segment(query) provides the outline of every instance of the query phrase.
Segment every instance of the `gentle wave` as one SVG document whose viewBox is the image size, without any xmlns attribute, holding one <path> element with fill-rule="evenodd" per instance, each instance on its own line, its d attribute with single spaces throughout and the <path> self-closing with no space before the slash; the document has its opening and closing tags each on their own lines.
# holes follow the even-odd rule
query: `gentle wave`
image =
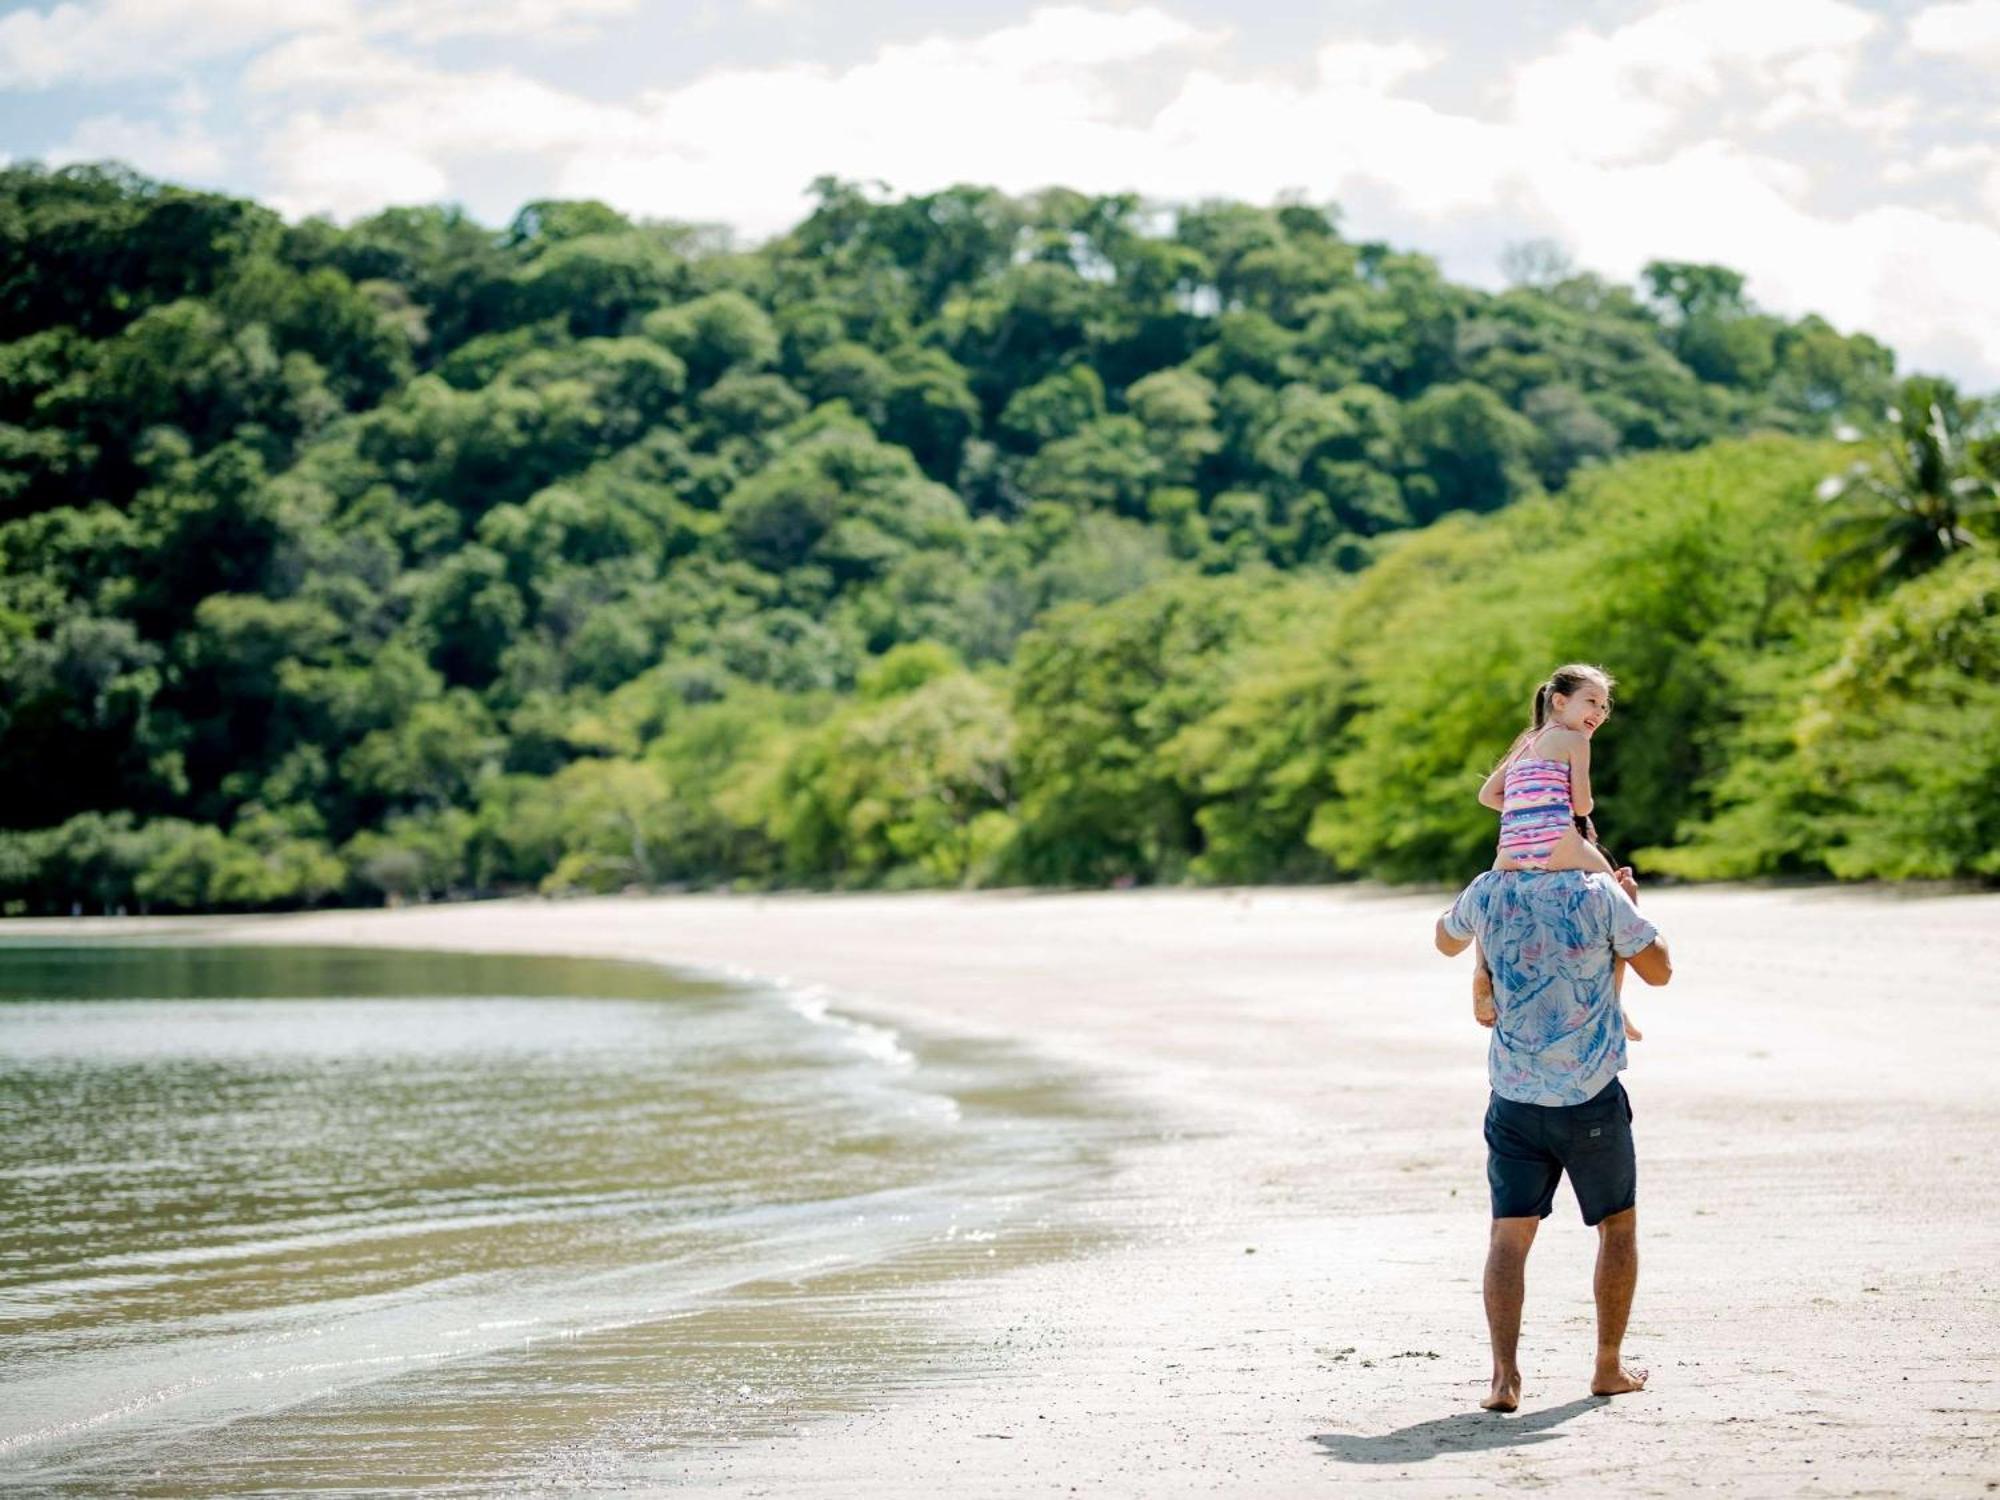
<svg viewBox="0 0 2000 1500">
<path fill-rule="evenodd" d="M 511 994 L 396 995 L 396 954 L 329 967 L 372 999 L 299 999 L 297 972 L 262 973 L 284 953 L 217 955 L 212 974 L 179 950 L 173 1000 L 105 999 L 108 979 L 74 954 L 36 969 L 38 990 L 0 1009 L 0 1128 L 20 1150 L 0 1180 L 0 1446 L 9 1476 L 58 1489 L 131 1488 L 155 1472 L 185 1491 L 264 1487 L 253 1434 L 295 1455 L 288 1483 L 333 1482 L 394 1456 L 355 1448 L 351 1424 L 398 1426 L 403 1400 L 461 1400 L 521 1386 L 505 1370 L 543 1371 L 512 1399 L 583 1411 L 645 1405 L 679 1328 L 755 1285 L 799 1286 L 921 1250 L 926 1258 L 991 1256 L 997 1234 L 1087 1165 L 1090 1135 L 1065 1103 L 1047 1119 L 993 1118 L 994 1100 L 1028 1093 L 1015 1057 L 959 1050 L 941 1071 L 898 1029 L 843 1014 L 829 989 L 787 981 L 723 988 L 618 967 L 593 998 L 601 966 L 554 960 L 481 961 L 480 978 L 508 977 Z M 497 1424 L 479 1461 L 495 1473 L 533 1473 L 541 1441 Z M 451 982 L 451 966 L 424 954 L 423 983 Z M 628 1332 L 655 1355 L 600 1353 Z M 83 999 L 66 1003 L 51 978 L 73 975 Z M 781 1343 L 739 1359 L 790 1359 Z M 986 1100 L 969 1124 L 960 1097 Z M 128 948 L 120 973 L 145 974 Z"/>
<path fill-rule="evenodd" d="M 559 1338 L 575 1338 L 671 1317 L 694 1300 L 745 1283 L 813 1274 L 856 1259 L 881 1257 L 906 1244 L 983 1232 L 963 1228 L 966 1204 L 1030 1185 L 996 1172 L 920 1190 L 895 1190 L 810 1205 L 755 1210 L 687 1228 L 718 1236 L 754 1229 L 760 1232 L 712 1244 L 688 1245 L 676 1265 L 629 1267 L 586 1276 L 522 1279 L 501 1272 L 486 1286 L 428 1287 L 425 1299 L 388 1308 L 321 1306 L 296 1311 L 305 1326 L 289 1329 L 266 1322 L 250 1333 L 205 1336 L 191 1327 L 182 1336 L 200 1346 L 133 1364 L 129 1351 L 119 1351 L 116 1370 L 79 1372 L 73 1360 L 48 1373 L 7 1380 L 9 1412 L 32 1415 L 43 1402 L 66 1401 L 81 1383 L 123 1385 L 103 1408 L 0 1434 L 0 1455 L 52 1443 L 172 1402 L 174 1431 L 217 1425 L 285 1403 L 312 1399 L 411 1367 Z M 273 1346 L 308 1343 L 315 1358 L 268 1362 Z M 386 1342 L 397 1352 L 367 1353 Z M 533 1317 L 511 1310 L 536 1306 Z"/>
</svg>

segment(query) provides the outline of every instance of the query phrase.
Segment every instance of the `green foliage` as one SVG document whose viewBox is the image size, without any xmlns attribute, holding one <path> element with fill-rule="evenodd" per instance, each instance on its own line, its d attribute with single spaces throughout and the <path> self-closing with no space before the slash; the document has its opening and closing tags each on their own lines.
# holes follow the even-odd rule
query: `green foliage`
<svg viewBox="0 0 2000 1500">
<path fill-rule="evenodd" d="M 636 319 L 670 300 L 687 287 L 687 267 L 671 247 L 650 233 L 612 227 L 605 232 L 568 235 L 552 242 L 530 241 L 523 246 L 537 251 L 516 274 L 518 316 L 531 319 L 566 315 L 571 332 L 580 336 L 617 334 Z"/>
<path fill-rule="evenodd" d="M 1510 503 L 1534 488 L 1529 461 L 1538 441 L 1532 422 L 1512 411 L 1486 388 L 1464 383 L 1435 386 L 1408 406 L 1403 419 L 1403 434 L 1423 472 L 1423 481 L 1406 488 L 1416 498 L 1410 509 L 1420 522 L 1452 510 L 1493 510 Z"/>
<path fill-rule="evenodd" d="M 968 440 L 979 430 L 980 409 L 964 368 L 942 351 L 931 349 L 904 349 L 892 361 L 893 376 L 886 394 L 880 429 L 886 440 L 906 448 L 928 476 L 949 482 L 958 472 Z"/>
<path fill-rule="evenodd" d="M 346 871 L 322 841 L 310 834 L 310 813 L 272 814 L 257 810 L 231 831 L 167 818 L 136 827 L 129 812 L 81 814 L 56 827 L 0 834 L 0 903 L 8 910 L 113 913 L 131 905 L 142 911 L 189 912 L 313 905 L 343 887 Z"/>
<path fill-rule="evenodd" d="M 362 738 L 342 759 L 343 772 L 358 794 L 398 809 L 443 808 L 465 801 L 483 779 L 493 773 L 505 746 L 493 732 L 486 710 L 476 697 L 462 689 L 413 706 L 408 716 L 392 727 L 377 730 Z"/>
<path fill-rule="evenodd" d="M 683 362 L 696 385 L 707 386 L 730 370 L 755 371 L 771 365 L 779 354 L 779 340 L 771 318 L 762 308 L 737 291 L 718 291 L 648 315 L 643 324 L 643 333 L 667 347 Z"/>
<path fill-rule="evenodd" d="M 1981 404 L 1964 400 L 1946 381 L 1916 379 L 1905 382 L 1897 406 L 1887 411 L 1888 429 L 1875 455 L 1858 460 L 1824 482 L 1819 493 L 1830 509 L 1818 532 L 1829 575 L 1869 589 L 1910 578 L 1967 549 L 2000 539 L 2000 455 L 1982 448 L 1974 438 L 1985 412 Z"/>
<path fill-rule="evenodd" d="M 0 185 L 0 338 L 14 338 L 46 328 L 71 327 L 98 338 L 153 306 L 213 292 L 241 260 L 278 239 L 282 228 L 275 214 L 249 203 L 147 181 L 121 169 L 85 165 L 49 170 L 32 165 L 9 166 Z"/>
<path fill-rule="evenodd" d="M 1844 628 L 1817 631 L 1811 649 L 1784 663 L 1778 691 L 1760 691 L 1744 728 L 1745 743 L 1715 788 L 1716 813 L 1681 846 L 1648 854 L 1660 868 L 1692 878 L 1723 878 L 1825 870 L 1846 879 L 1981 876 L 2000 874 L 2000 810 L 1992 791 L 2000 782 L 2000 561 L 1989 552 L 1965 553 L 1895 592 Z"/>
<path fill-rule="evenodd" d="M 642 762 L 587 758 L 566 766 L 515 802 L 504 840 L 517 852 L 526 847 L 539 853 L 533 863 L 548 868 L 539 885 L 547 893 L 614 890 L 628 884 L 656 882 L 666 873 L 655 847 L 668 835 L 665 824 L 671 810 L 667 784 L 657 766 Z"/>
<path fill-rule="evenodd" d="M 1810 488 L 1827 455 L 1768 443 L 1717 447 L 1684 458 L 1651 460 L 1600 473 L 1565 499 L 1523 505 L 1478 528 L 1434 528 L 1379 565 L 1365 582 L 1378 591 L 1433 549 L 1466 573 L 1446 587 L 1435 577 L 1383 599 L 1372 643 L 1356 649 L 1364 677 L 1349 749 L 1334 765 L 1341 800 L 1318 814 L 1311 839 L 1343 868 L 1417 879 L 1490 858 L 1495 822 L 1472 794 L 1522 722 L 1532 685 L 1559 662 L 1580 659 L 1606 662 L 1618 680 L 1619 713 L 1599 738 L 1594 770 L 1603 836 L 1615 848 L 1669 842 L 1679 819 L 1700 815 L 1698 788 L 1714 767 L 1716 727 L 1731 713 L 1733 666 L 1779 638 L 1805 587 L 1796 541 L 1809 523 Z M 1504 569 L 1469 567 L 1476 550 L 1508 559 Z"/>
<path fill-rule="evenodd" d="M 1003 689 L 967 674 L 946 672 L 897 691 L 878 679 L 872 696 L 796 742 L 759 794 L 763 832 L 782 850 L 786 875 L 800 880 L 831 879 L 839 883 L 958 884 L 993 873 L 1013 831 L 1008 813 L 1012 726 Z"/>
<path fill-rule="evenodd" d="M 924 479 L 907 452 L 885 445 L 854 425 L 835 422 L 803 438 L 725 498 L 720 511 L 725 532 L 743 559 L 771 573 L 789 573 L 808 568 L 823 569 L 836 584 L 875 578 L 910 548 L 933 550 L 963 542 L 966 517 L 953 493 Z"/>
<path fill-rule="evenodd" d="M 950 648 L 938 642 L 926 640 L 894 646 L 877 658 L 860 676 L 856 695 L 865 700 L 878 701 L 906 694 L 936 679 L 950 675 L 962 665 Z"/>
<path fill-rule="evenodd" d="M 1094 609 L 1072 606 L 1054 611 L 1021 644 L 1015 659 L 1014 713 L 1018 735 L 1019 827 L 1016 857 L 1021 872 L 1037 882 L 1094 883 L 1118 877 L 1178 878 L 1202 848 L 1194 798 L 1161 750 L 1182 728 L 1213 710 L 1223 699 L 1229 653 L 1276 622 L 1276 597 L 1265 589 L 1218 582 L 1173 581 Z"/>
<path fill-rule="evenodd" d="M 354 885 L 393 901 L 435 899 L 475 889 L 468 862 L 477 827 L 472 814 L 453 807 L 420 814 L 397 815 L 386 819 L 381 829 L 363 829 L 340 850 Z"/>
<path fill-rule="evenodd" d="M 1465 791 L 1503 743 L 1527 685 L 1559 657 L 1603 658 L 1626 684 L 1600 772 L 1607 834 L 1680 873 L 1992 874 L 1991 708 L 1983 617 L 2000 449 L 1989 407 L 1932 382 L 1894 387 L 1892 354 L 1869 337 L 1760 311 L 1726 268 L 1657 262 L 1635 290 L 1545 262 L 1500 294 L 1451 285 L 1428 258 L 1346 238 L 1333 205 L 1202 202 L 1163 216 L 1131 195 L 954 187 L 905 199 L 827 178 L 793 231 L 747 251 L 709 227 L 630 220 L 600 202 L 535 201 L 497 233 L 449 207 L 393 209 L 343 228 L 100 168 L 0 167 L 0 897 L 12 910 L 245 908 L 662 884 L 1457 876 L 1491 844 L 1491 821 Z M 1896 401 L 1881 451 L 1816 504 L 1835 423 L 1868 425 Z"/>
<path fill-rule="evenodd" d="M 1105 414 L 1105 393 L 1101 376 L 1089 365 L 1079 365 L 1047 377 L 1016 392 L 1000 414 L 999 429 L 1019 451 L 1030 452 L 1054 440 L 1070 437 Z"/>
<path fill-rule="evenodd" d="M 1165 477 L 1163 466 L 1147 442 L 1145 428 L 1132 416 L 1111 416 L 1092 421 L 1073 434 L 1045 445 L 1021 471 L 1021 485 L 1033 499 L 1052 501 L 1080 510 L 1104 510 L 1131 517 L 1144 516 L 1149 491 Z"/>
</svg>

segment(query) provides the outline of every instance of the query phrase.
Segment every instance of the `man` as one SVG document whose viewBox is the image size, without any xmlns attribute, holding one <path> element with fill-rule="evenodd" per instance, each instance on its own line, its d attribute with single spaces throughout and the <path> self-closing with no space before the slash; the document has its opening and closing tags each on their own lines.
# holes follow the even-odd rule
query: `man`
<svg viewBox="0 0 2000 1500">
<path fill-rule="evenodd" d="M 1636 886 L 1629 867 L 1614 873 L 1487 871 L 1475 879 L 1438 920 L 1435 939 L 1438 951 L 1454 957 L 1479 939 L 1492 974 L 1497 1008 L 1489 1050 L 1490 1099 L 1484 1123 L 1493 1218 L 1483 1288 L 1493 1356 L 1492 1388 L 1482 1407 L 1499 1413 L 1517 1410 L 1522 1389 L 1517 1354 L 1527 1256 L 1541 1219 L 1550 1214 L 1557 1181 L 1567 1171 L 1585 1223 L 1600 1233 L 1596 1266 L 1597 1350 L 1591 1392 L 1606 1396 L 1643 1389 L 1647 1372 L 1625 1368 L 1620 1352 L 1637 1278 L 1636 1175 L 1629 1100 L 1617 1076 L 1627 1065 L 1624 1026 L 1612 980 L 1615 956 L 1649 985 L 1665 985 L 1673 972 L 1665 941 L 1635 907 Z"/>
</svg>

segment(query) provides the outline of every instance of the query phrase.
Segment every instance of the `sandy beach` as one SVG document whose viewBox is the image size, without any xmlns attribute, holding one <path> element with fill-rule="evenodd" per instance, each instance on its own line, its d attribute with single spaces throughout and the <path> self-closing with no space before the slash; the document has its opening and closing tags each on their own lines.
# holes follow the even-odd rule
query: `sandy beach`
<svg viewBox="0 0 2000 1500">
<path fill-rule="evenodd" d="M 1671 988 L 1627 992 L 1646 1034 L 1627 1076 L 1639 1145 L 1642 1270 L 1627 1359 L 1653 1371 L 1648 1392 L 1607 1402 L 1588 1397 L 1593 1244 L 1565 1188 L 1530 1261 L 1520 1414 L 1479 1414 L 1487 1363 L 1478 1284 L 1487 1220 L 1480 1135 L 1486 1034 L 1470 1020 L 1467 965 L 1434 954 L 1429 930 L 1443 897 L 1322 888 L 1062 894 L 710 896 L 505 903 L 237 920 L 8 923 L 8 933 L 71 937 L 157 932 L 229 943 L 338 944 L 610 956 L 822 988 L 837 1011 L 932 1037 L 1008 1041 L 1086 1079 L 1133 1123 L 1112 1159 L 1077 1201 L 1030 1213 L 1020 1232 L 1061 1219 L 1061 1249 L 848 1290 L 874 1307 L 846 1336 L 894 1340 L 896 1351 L 781 1431 L 719 1413 L 714 1439 L 627 1487 L 754 1495 L 1299 1494 L 1375 1484 L 1422 1496 L 1546 1489 L 1671 1495 L 1987 1495 L 2000 1478 L 2000 896 L 1712 889 L 1645 893 L 1677 960 Z"/>
</svg>

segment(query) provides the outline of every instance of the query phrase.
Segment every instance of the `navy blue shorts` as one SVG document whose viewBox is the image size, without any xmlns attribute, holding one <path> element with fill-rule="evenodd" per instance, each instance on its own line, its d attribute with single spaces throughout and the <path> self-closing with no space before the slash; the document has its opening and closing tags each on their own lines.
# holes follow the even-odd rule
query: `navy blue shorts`
<svg viewBox="0 0 2000 1500">
<path fill-rule="evenodd" d="M 1636 1206 L 1636 1167 L 1629 1098 L 1617 1078 L 1587 1102 L 1572 1106 L 1544 1106 L 1520 1103 L 1492 1094 L 1485 1117 L 1484 1136 L 1489 1149 L 1487 1170 L 1494 1218 L 1549 1217 L 1558 1180 L 1567 1172 L 1587 1226 Z"/>
</svg>

